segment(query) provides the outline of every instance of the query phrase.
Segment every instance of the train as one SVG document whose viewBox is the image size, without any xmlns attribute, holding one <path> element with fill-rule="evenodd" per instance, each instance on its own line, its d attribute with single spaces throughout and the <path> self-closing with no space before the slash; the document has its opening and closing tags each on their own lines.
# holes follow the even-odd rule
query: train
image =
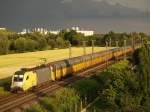
<svg viewBox="0 0 150 112">
<path fill-rule="evenodd" d="M 97 65 L 116 58 L 129 53 L 133 51 L 133 47 L 131 46 L 127 46 L 129 47 L 123 48 L 123 47 L 111 49 L 104 51 L 94 53 L 85 55 L 62 60 L 58 61 L 52 62 L 31 68 L 23 68 L 18 71 L 16 71 L 12 77 L 11 90 L 14 91 L 26 91 L 39 85 L 49 81 L 54 81 L 62 79 L 70 75 Z"/>
</svg>

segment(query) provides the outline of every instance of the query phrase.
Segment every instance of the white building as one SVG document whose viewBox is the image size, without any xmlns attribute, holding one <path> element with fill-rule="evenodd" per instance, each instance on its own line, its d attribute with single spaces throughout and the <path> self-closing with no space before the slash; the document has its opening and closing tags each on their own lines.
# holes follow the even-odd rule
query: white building
<svg viewBox="0 0 150 112">
<path fill-rule="evenodd" d="M 81 33 L 85 35 L 83 36 L 90 36 L 94 35 L 94 31 L 82 30 L 81 31 L 79 27 L 72 27 L 72 30 L 74 30 L 78 33 Z"/>
<path fill-rule="evenodd" d="M 49 31 L 49 33 L 54 34 L 56 35 L 60 33 L 60 31 Z"/>
<path fill-rule="evenodd" d="M 32 32 L 28 29 L 23 29 L 22 31 L 17 34 L 23 34 L 30 33 Z"/>
<path fill-rule="evenodd" d="M 49 31 L 47 29 L 43 28 L 35 28 L 31 31 L 34 32 L 38 32 L 42 34 L 46 34 L 44 35 L 48 34 Z"/>
<path fill-rule="evenodd" d="M 83 36 L 90 36 L 94 35 L 94 31 L 84 31 L 80 30 L 82 31 L 77 31 L 77 33 L 81 33 L 85 35 Z"/>
<path fill-rule="evenodd" d="M 0 28 L 0 30 L 6 30 L 6 28 Z"/>
<path fill-rule="evenodd" d="M 47 35 L 45 34 L 51 33 L 56 35 L 60 33 L 61 30 L 59 30 L 53 31 L 55 30 L 51 31 L 53 30 L 48 31 L 47 29 L 43 28 L 35 28 L 30 31 L 29 29 L 23 29 L 23 31 L 18 34 L 23 34 L 35 32 L 39 32 L 39 33 L 44 34 Z M 94 35 L 94 31 L 86 30 L 80 30 L 80 28 L 78 27 L 73 27 L 70 29 L 66 28 L 68 29 L 66 29 L 67 31 L 74 30 L 78 33 L 81 33 L 85 35 L 83 36 L 90 36 Z"/>
<path fill-rule="evenodd" d="M 27 29 L 23 29 L 22 32 L 18 33 L 19 34 L 26 34 L 27 33 Z"/>
</svg>

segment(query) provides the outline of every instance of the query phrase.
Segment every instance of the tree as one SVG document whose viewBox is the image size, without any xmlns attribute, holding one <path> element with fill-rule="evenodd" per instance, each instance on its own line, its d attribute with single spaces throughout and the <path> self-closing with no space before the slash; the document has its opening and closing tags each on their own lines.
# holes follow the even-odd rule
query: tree
<svg viewBox="0 0 150 112">
<path fill-rule="evenodd" d="M 63 48 L 67 46 L 65 41 L 64 41 L 62 37 L 57 37 L 56 41 L 58 49 L 59 48 Z"/>
<path fill-rule="evenodd" d="M 103 96 L 104 100 L 105 100 L 109 103 L 111 104 L 115 104 L 116 94 L 116 93 L 115 89 L 111 86 L 109 88 L 104 90 L 103 92 Z"/>
<path fill-rule="evenodd" d="M 72 44 L 76 46 L 81 45 L 82 45 L 82 41 L 84 41 L 85 40 L 86 42 L 86 39 L 83 34 L 78 33 L 75 35 L 73 35 L 72 42 Z"/>
<path fill-rule="evenodd" d="M 22 37 L 18 38 L 15 42 L 15 47 L 16 51 L 20 52 L 24 52 L 26 49 L 26 39 Z"/>
<path fill-rule="evenodd" d="M 50 49 L 55 49 L 53 48 L 57 47 L 57 44 L 55 40 L 53 39 L 48 39 L 48 45 L 52 48 Z"/>
<path fill-rule="evenodd" d="M 2 35 L 0 35 L 0 54 L 7 54 L 9 50 L 9 44 L 10 46 L 8 38 L 6 36 Z"/>
<path fill-rule="evenodd" d="M 87 80 L 76 81 L 74 85 L 74 87 L 77 91 L 82 99 L 84 99 L 86 96 L 89 100 L 93 100 L 97 95 L 97 91 L 99 87 L 98 84 L 98 82 L 96 80 L 92 79 L 85 79 Z"/>
<path fill-rule="evenodd" d="M 24 112 L 48 112 L 48 111 L 38 104 L 35 104 L 37 105 L 31 106 L 31 107 L 24 110 Z"/>
<path fill-rule="evenodd" d="M 38 42 L 38 48 L 39 50 L 43 50 L 46 49 L 47 45 L 48 47 L 46 39 L 41 37 L 39 37 Z"/>
<path fill-rule="evenodd" d="M 150 68 L 149 70 L 150 62 L 150 46 L 149 45 L 145 45 L 141 48 L 142 49 L 138 51 L 137 56 L 139 57 L 136 58 L 138 63 L 137 63 L 138 65 L 139 71 L 140 69 L 139 76 L 140 74 L 139 78 L 142 85 L 141 85 L 146 92 L 150 91 Z"/>
<path fill-rule="evenodd" d="M 41 102 L 42 106 L 46 108 L 47 110 L 51 110 L 53 112 L 73 112 L 71 111 L 75 110 L 75 104 L 76 106 L 79 102 L 80 98 L 77 93 L 75 89 L 71 88 L 65 88 L 61 90 L 57 92 L 56 92 L 55 96 L 46 98 Z"/>
<path fill-rule="evenodd" d="M 12 53 L 13 50 L 14 53 L 15 49 L 15 41 L 14 40 L 10 40 L 10 44 L 9 49 Z"/>
<path fill-rule="evenodd" d="M 84 35 L 76 32 L 77 31 L 72 30 L 70 31 L 65 33 L 64 35 L 64 39 L 68 41 L 73 45 L 77 46 L 77 45 L 81 44 L 82 39 L 83 41 Z"/>
<path fill-rule="evenodd" d="M 29 39 L 27 39 L 25 44 L 26 44 L 25 46 L 25 50 L 28 51 L 33 51 L 37 49 L 38 45 L 38 44 L 35 40 Z"/>
<path fill-rule="evenodd" d="M 71 110 L 74 110 L 75 103 L 76 105 L 78 103 L 80 98 L 79 97 L 75 89 L 68 89 L 70 88 L 66 89 L 68 88 L 64 89 L 56 94 L 57 98 L 56 96 L 56 101 L 58 102 L 57 107 L 59 112 L 71 112 Z"/>
</svg>

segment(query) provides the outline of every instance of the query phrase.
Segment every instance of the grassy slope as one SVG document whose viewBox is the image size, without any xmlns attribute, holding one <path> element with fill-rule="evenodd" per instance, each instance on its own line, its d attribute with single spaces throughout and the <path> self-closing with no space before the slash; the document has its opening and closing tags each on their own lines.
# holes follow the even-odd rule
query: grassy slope
<svg viewBox="0 0 150 112">
<path fill-rule="evenodd" d="M 44 63 L 39 59 L 42 58 L 47 58 L 47 62 L 50 62 L 63 59 L 70 57 L 68 56 L 69 54 L 69 50 L 67 49 L 60 49 L 58 50 L 51 50 L 43 51 L 33 52 L 17 54 L 12 54 L 0 56 L 0 79 L 2 79 L 10 76 L 17 70 L 24 67 L 29 67 L 38 65 Z M 73 57 L 81 55 L 83 55 L 83 48 L 72 48 L 72 55 Z M 101 51 L 106 49 L 102 47 L 101 47 L 95 47 L 95 52 Z M 88 47 L 87 49 L 86 47 L 87 53 L 91 53 L 91 47 Z"/>
</svg>

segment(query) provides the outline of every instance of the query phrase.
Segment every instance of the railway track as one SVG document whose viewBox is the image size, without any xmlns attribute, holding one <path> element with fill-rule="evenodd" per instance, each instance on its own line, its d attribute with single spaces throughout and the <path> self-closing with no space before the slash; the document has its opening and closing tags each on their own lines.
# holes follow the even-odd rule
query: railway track
<svg viewBox="0 0 150 112">
<path fill-rule="evenodd" d="M 116 62 L 111 60 L 111 61 L 108 62 L 106 66 L 106 63 L 101 64 L 94 67 L 88 69 L 84 71 L 82 71 L 78 73 L 77 73 L 71 77 L 69 77 L 61 81 L 52 82 L 46 83 L 48 84 L 43 85 L 38 88 L 33 92 L 29 92 L 21 94 L 14 94 L 9 96 L 2 99 L 0 99 L 0 112 L 14 112 L 15 107 L 16 108 L 20 108 L 20 110 L 22 105 L 27 103 L 33 100 L 37 100 L 37 101 L 41 98 L 46 95 L 51 95 L 58 90 L 63 88 L 63 87 L 67 86 L 71 84 L 77 80 L 81 80 L 86 78 L 89 77 L 93 76 L 97 72 L 99 72 L 103 70 L 109 65 L 110 65 L 114 64 Z"/>
</svg>

